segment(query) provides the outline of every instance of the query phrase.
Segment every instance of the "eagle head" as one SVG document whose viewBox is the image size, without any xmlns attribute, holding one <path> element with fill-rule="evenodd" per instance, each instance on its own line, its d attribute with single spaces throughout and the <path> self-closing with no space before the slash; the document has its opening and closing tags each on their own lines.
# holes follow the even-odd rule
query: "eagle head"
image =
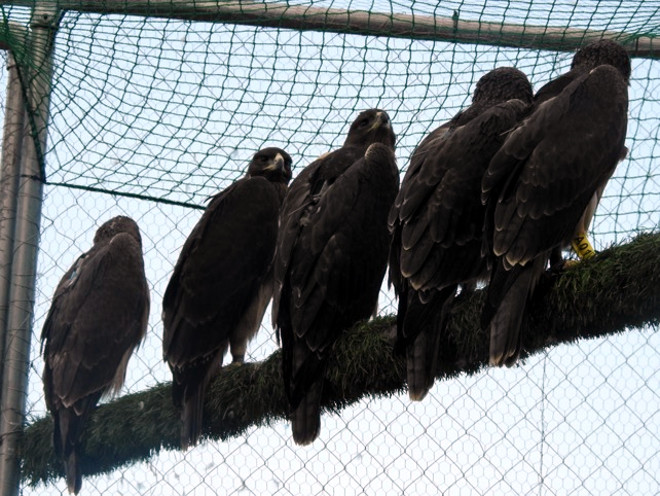
<svg viewBox="0 0 660 496">
<path fill-rule="evenodd" d="M 280 182 L 286 184 L 290 181 L 292 174 L 291 168 L 292 164 L 292 160 L 289 154 L 285 151 L 276 147 L 268 147 L 260 150 L 254 155 L 248 167 L 247 177 L 262 176 L 273 182 Z"/>
<path fill-rule="evenodd" d="M 353 122 L 350 127 L 344 146 L 363 146 L 365 148 L 374 143 L 382 143 L 394 148 L 396 138 L 392 128 L 391 121 L 386 111 L 379 109 L 371 109 L 361 112 Z"/>
</svg>

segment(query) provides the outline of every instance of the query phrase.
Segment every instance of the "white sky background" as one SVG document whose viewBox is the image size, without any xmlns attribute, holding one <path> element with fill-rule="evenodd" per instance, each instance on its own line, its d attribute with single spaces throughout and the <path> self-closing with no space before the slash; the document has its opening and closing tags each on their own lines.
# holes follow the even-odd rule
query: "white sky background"
<svg viewBox="0 0 660 496">
<path fill-rule="evenodd" d="M 388 110 L 399 139 L 397 153 L 400 168 L 405 169 L 410 153 L 423 136 L 468 103 L 478 77 L 496 66 L 515 65 L 529 76 L 535 88 L 568 68 L 571 54 L 403 40 L 132 18 L 67 14 L 58 33 L 47 170 L 49 180 L 199 204 L 242 174 L 252 153 L 264 145 L 282 146 L 293 156 L 295 173 L 319 155 L 342 144 L 348 126 L 358 111 L 375 106 Z M 324 416 L 320 438 L 309 448 L 294 447 L 287 422 L 255 430 L 225 443 L 208 442 L 186 453 L 169 452 L 109 476 L 84 479 L 82 494 L 204 495 L 217 494 L 438 494 L 653 494 L 660 491 L 660 401 L 660 338 L 650 330 L 633 331 L 617 337 L 556 348 L 513 369 L 496 370 L 437 384 L 422 404 L 411 404 L 406 396 L 361 402 L 336 416 Z M 136 392 L 171 377 L 161 358 L 161 298 L 181 246 L 202 211 L 57 187 L 45 187 L 28 408 L 29 419 L 44 415 L 38 338 L 56 283 L 71 263 L 90 246 L 96 226 L 115 215 L 128 214 L 138 222 L 142 230 L 147 276 L 153 291 L 148 339 L 130 362 L 125 393 Z M 592 227 L 596 249 L 660 226 L 660 175 L 654 169 L 660 150 L 660 75 L 657 62 L 634 59 L 630 91 L 629 154 L 609 184 Z M 543 25 L 586 27 L 631 31 L 647 29 L 659 7 L 655 2 L 599 2 L 581 2 L 579 13 L 570 2 L 506 7 L 509 2 L 491 3 L 486 16 L 481 5 L 443 3 L 443 9 L 418 2 L 416 12 L 449 16 L 460 7 L 460 17 Z M 268 324 L 250 347 L 250 359 L 261 360 L 277 348 Z M 411 12 L 406 5 L 364 2 L 351 2 L 353 9 Z M 54 484 L 23 489 L 24 495 L 66 494 L 62 480 Z M 380 303 L 382 314 L 395 312 L 391 294 L 384 291 Z M 11 15 L 20 21 L 24 11 L 14 9 Z"/>
</svg>

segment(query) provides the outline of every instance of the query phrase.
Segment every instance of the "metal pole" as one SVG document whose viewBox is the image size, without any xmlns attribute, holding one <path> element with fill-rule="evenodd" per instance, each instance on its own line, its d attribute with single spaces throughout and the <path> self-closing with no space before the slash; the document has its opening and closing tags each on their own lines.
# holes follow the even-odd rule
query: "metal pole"
<svg viewBox="0 0 660 496">
<path fill-rule="evenodd" d="M 17 66 L 12 53 L 8 51 L 7 64 L 8 78 L 6 95 L 3 143 L 0 172 L 0 357 L 5 360 L 5 340 L 8 320 L 9 294 L 13 253 L 13 247 L 16 213 L 16 203 L 22 142 L 24 131 L 24 122 L 25 110 L 23 102 L 23 94 Z M 2 368 L 0 368 L 0 384 L 2 384 Z"/>
<path fill-rule="evenodd" d="M 37 253 L 43 192 L 43 155 L 46 145 L 48 116 L 52 74 L 52 52 L 59 16 L 51 1 L 36 4 L 31 21 L 32 36 L 26 64 L 20 67 L 27 93 L 31 133 L 27 133 L 24 140 L 18 189 L 16 223 L 6 342 L 6 354 L 2 384 L 2 397 L 0 407 L 0 495 L 5 496 L 17 496 L 19 491 L 20 467 L 17 449 L 24 422 L 27 380 L 29 369 L 30 340 L 33 316 Z"/>
<path fill-rule="evenodd" d="M 63 10 L 104 14 L 120 14 L 226 23 L 291 29 L 393 37 L 409 39 L 440 40 L 461 43 L 482 44 L 521 48 L 570 51 L 580 47 L 585 41 L 603 38 L 617 39 L 627 48 L 632 56 L 654 58 L 660 57 L 660 43 L 657 38 L 646 36 L 632 36 L 624 32 L 490 22 L 485 21 L 461 20 L 458 12 L 452 17 L 359 11 L 251 0 L 226 1 L 210 0 L 57 0 L 57 5 Z M 35 0 L 0 0 L 0 4 L 30 6 Z"/>
<path fill-rule="evenodd" d="M 0 19 L 0 49 L 24 52 L 24 45 L 28 35 L 28 31 L 26 27 L 20 24 L 4 19 Z"/>
</svg>

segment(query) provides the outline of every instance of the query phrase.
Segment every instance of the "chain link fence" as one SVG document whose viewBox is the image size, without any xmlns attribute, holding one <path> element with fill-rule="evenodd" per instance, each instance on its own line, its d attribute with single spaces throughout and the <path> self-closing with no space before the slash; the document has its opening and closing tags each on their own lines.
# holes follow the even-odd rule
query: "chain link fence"
<svg viewBox="0 0 660 496">
<path fill-rule="evenodd" d="M 414 147 L 426 134 L 468 104 L 477 79 L 495 66 L 514 65 L 527 74 L 535 88 L 568 69 L 573 54 L 569 52 L 393 37 L 337 33 L 170 19 L 166 16 L 106 15 L 69 10 L 62 18 L 56 38 L 46 169 L 26 423 L 44 417 L 39 336 L 57 281 L 79 255 L 90 247 L 96 226 L 117 214 L 131 215 L 140 225 L 152 303 L 147 339 L 130 361 L 123 395 L 172 379 L 161 357 L 161 299 L 179 251 L 209 197 L 243 174 L 251 155 L 262 146 L 281 146 L 294 158 L 294 175 L 319 155 L 340 145 L 355 114 L 373 106 L 388 110 L 397 134 L 397 162 L 403 173 Z M 207 442 L 187 452 L 164 451 L 148 460 L 101 476 L 85 478 L 81 494 L 191 495 L 230 494 L 518 494 L 522 495 L 653 494 L 660 492 L 660 338 L 654 329 L 630 329 L 618 336 L 553 348 L 509 370 L 492 370 L 437 383 L 423 402 L 412 405 L 406 395 L 366 400 L 324 418 L 320 437 L 310 448 L 294 446 L 287 422 L 276 422 L 223 442 Z M 596 250 L 660 227 L 660 63 L 652 58 L 634 58 L 630 92 L 627 156 L 608 185 L 591 228 Z M 296 4 L 305 6 L 522 24 L 529 27 L 609 30 L 633 38 L 660 34 L 660 3 L 643 1 L 571 2 L 406 2 L 339 0 Z M 263 360 L 277 348 L 267 313 L 260 333 L 250 346 L 247 361 Z M 30 2 L 2 2 L 3 18 L 27 25 Z M 22 488 L 23 495 L 67 494 L 63 479 Z M 397 311 L 392 294 L 384 285 L 379 304 L 383 316 Z"/>
</svg>

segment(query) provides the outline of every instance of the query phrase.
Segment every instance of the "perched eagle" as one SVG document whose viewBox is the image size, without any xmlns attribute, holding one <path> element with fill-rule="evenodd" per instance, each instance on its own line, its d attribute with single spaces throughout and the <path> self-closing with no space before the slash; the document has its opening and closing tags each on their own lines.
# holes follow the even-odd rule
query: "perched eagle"
<svg viewBox="0 0 660 496">
<path fill-rule="evenodd" d="M 77 494 L 81 487 L 81 475 L 78 464 L 78 443 L 88 417 L 101 397 L 110 395 L 119 391 L 124 382 L 127 364 L 134 349 L 142 340 L 146 332 L 149 308 L 149 292 L 145 276 L 141 239 L 137 224 L 128 217 L 118 216 L 104 223 L 96 232 L 92 248 L 81 256 L 65 274 L 57 287 L 41 335 L 44 360 L 43 380 L 46 403 L 54 418 L 54 448 L 64 462 L 69 492 Z"/>
<path fill-rule="evenodd" d="M 389 223 L 393 236 L 390 258 L 390 278 L 399 298 L 397 326 L 397 348 L 406 354 L 409 397 L 414 400 L 422 400 L 432 385 L 436 374 L 438 357 L 445 332 L 446 317 L 459 284 L 465 289 L 487 274 L 486 260 L 482 255 L 482 233 L 485 211 L 481 203 L 481 180 L 490 160 L 503 142 L 506 135 L 524 115 L 532 101 L 532 88 L 526 76 L 518 69 L 505 67 L 492 70 L 478 81 L 471 105 L 423 139 L 411 157 L 410 165 L 389 216 Z"/>
<path fill-rule="evenodd" d="M 320 404 L 329 349 L 337 338 L 359 320 L 366 319 L 375 311 L 380 287 L 386 267 L 390 237 L 387 227 L 387 216 L 397 192 L 399 180 L 394 153 L 395 139 L 390 120 L 385 110 L 372 109 L 360 113 L 352 124 L 342 147 L 317 159 L 305 168 L 294 180 L 282 207 L 275 263 L 275 292 L 273 304 L 273 322 L 281 339 L 285 388 L 290 402 L 293 437 L 297 444 L 309 444 L 318 436 L 320 425 Z"/>
<path fill-rule="evenodd" d="M 211 378 L 218 372 L 228 348 L 235 363 L 242 363 L 248 342 L 257 333 L 267 305 L 272 295 L 272 265 L 278 226 L 278 215 L 291 175 L 291 157 L 282 149 L 269 147 L 258 151 L 251 160 L 246 175 L 215 196 L 185 242 L 164 295 L 162 317 L 164 325 L 163 354 L 173 374 L 172 392 L 174 405 L 181 410 L 181 444 L 183 449 L 195 445 L 202 431 L 203 406 L 206 388 Z"/>
<path fill-rule="evenodd" d="M 507 138 L 500 150 L 492 159 L 482 182 L 482 197 L 487 209 L 484 235 L 487 248 L 493 258 L 493 267 L 482 317 L 482 327 L 490 332 L 490 364 L 502 366 L 514 364 L 520 352 L 521 329 L 524 325 L 525 308 L 552 252 L 568 246 L 575 237 L 584 235 L 605 186 L 617 164 L 626 154 L 624 143 L 626 134 L 628 101 L 627 86 L 630 74 L 630 61 L 625 49 L 612 41 L 601 41 L 585 46 L 575 54 L 571 71 L 543 87 L 537 95 L 535 109 Z"/>
</svg>

